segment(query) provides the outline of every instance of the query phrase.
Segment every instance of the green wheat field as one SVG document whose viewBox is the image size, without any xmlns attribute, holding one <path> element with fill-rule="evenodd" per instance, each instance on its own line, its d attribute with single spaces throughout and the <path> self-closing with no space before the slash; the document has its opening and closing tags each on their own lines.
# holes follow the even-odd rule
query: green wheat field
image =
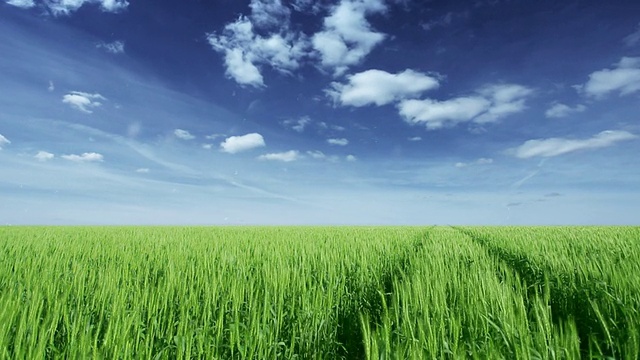
<svg viewBox="0 0 640 360">
<path fill-rule="evenodd" d="M 640 227 L 442 227 L 0 227 L 0 359 L 490 359 L 640 359 Z"/>
</svg>

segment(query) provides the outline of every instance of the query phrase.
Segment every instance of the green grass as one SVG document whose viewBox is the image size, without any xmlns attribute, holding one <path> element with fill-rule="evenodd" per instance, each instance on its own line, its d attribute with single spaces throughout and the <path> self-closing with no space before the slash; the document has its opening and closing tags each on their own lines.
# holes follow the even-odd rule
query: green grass
<svg viewBox="0 0 640 360">
<path fill-rule="evenodd" d="M 640 358 L 640 227 L 153 227 L 0 227 L 0 359 L 64 358 L 125 359 L 457 359 L 461 358 L 510 359 Z"/>
</svg>

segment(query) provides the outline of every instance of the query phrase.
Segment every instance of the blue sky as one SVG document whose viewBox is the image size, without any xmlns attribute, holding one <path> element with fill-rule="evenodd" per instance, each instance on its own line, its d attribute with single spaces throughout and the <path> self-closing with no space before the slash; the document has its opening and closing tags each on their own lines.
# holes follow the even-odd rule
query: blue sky
<svg viewBox="0 0 640 360">
<path fill-rule="evenodd" d="M 0 19 L 0 224 L 639 224 L 640 197 L 640 3 L 636 1 L 544 1 L 272 0 L 153 1 L 149 0 L 1 0 Z"/>
</svg>

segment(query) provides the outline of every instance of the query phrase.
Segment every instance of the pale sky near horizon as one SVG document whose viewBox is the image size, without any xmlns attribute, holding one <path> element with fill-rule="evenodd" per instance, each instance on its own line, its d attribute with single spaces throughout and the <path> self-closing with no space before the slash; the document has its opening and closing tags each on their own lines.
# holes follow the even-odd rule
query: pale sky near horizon
<svg viewBox="0 0 640 360">
<path fill-rule="evenodd" d="M 594 224 L 640 224 L 640 2 L 636 1 L 404 0 L 210 0 L 169 1 L 131 0 L 0 0 L 0 224 Z"/>
</svg>

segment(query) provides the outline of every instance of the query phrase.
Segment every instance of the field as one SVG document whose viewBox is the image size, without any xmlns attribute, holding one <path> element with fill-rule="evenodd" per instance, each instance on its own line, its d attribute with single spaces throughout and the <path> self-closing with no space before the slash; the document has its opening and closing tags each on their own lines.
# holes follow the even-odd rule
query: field
<svg viewBox="0 0 640 360">
<path fill-rule="evenodd" d="M 640 359 L 640 227 L 0 227 L 0 359 L 357 359 L 567 359 L 592 358 Z"/>
</svg>

